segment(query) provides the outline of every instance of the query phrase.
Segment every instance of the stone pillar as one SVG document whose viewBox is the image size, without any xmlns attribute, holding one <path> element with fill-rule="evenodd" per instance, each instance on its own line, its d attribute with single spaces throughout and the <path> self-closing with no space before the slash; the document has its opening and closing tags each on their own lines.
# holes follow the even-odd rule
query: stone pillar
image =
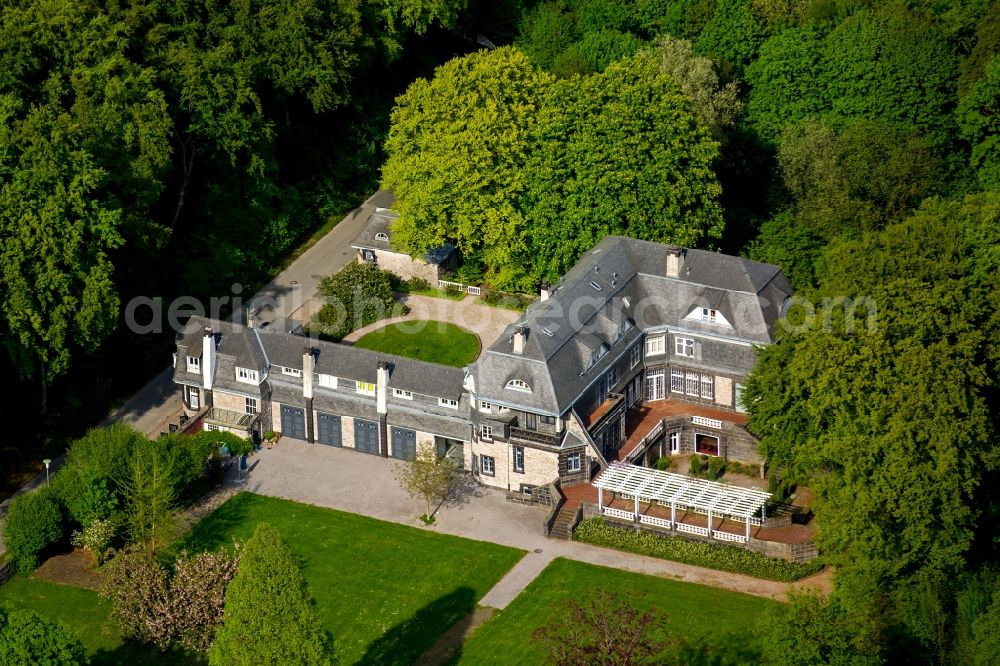
<svg viewBox="0 0 1000 666">
<path fill-rule="evenodd" d="M 314 365 L 314 348 L 310 346 L 305 346 L 303 353 L 302 373 L 303 389 L 303 395 L 305 406 L 305 415 L 306 437 L 308 443 L 314 443 L 315 439 L 314 428 L 313 397 Z"/>
</svg>

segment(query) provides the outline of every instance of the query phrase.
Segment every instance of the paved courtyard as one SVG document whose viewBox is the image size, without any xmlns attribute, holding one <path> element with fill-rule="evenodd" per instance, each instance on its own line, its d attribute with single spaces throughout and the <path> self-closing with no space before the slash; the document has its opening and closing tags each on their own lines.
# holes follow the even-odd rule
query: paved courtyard
<svg viewBox="0 0 1000 666">
<path fill-rule="evenodd" d="M 603 566 L 701 584 L 784 601 L 791 590 L 804 588 L 827 589 L 829 579 L 824 574 L 793 584 L 765 580 L 606 549 L 581 543 L 549 539 L 542 535 L 542 526 L 549 510 L 544 507 L 524 506 L 507 502 L 502 492 L 474 485 L 456 501 L 442 507 L 433 526 L 424 526 L 417 518 L 423 510 L 420 502 L 410 498 L 396 481 L 395 473 L 404 463 L 346 449 L 310 444 L 297 440 L 283 439 L 272 449 L 264 449 L 251 458 L 251 467 L 243 487 L 251 492 L 294 500 L 468 538 L 489 541 L 526 550 L 528 554 L 482 600 L 482 605 L 503 608 L 554 558 L 561 557 Z"/>
</svg>

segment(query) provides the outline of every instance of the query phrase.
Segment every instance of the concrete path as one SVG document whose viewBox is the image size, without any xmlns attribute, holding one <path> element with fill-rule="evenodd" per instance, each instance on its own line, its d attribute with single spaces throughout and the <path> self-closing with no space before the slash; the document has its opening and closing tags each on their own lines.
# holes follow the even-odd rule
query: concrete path
<svg viewBox="0 0 1000 666">
<path fill-rule="evenodd" d="M 516 321 L 521 313 L 507 309 L 488 306 L 476 302 L 476 296 L 469 295 L 460 301 L 443 298 L 406 294 L 399 299 L 411 309 L 406 315 L 383 320 L 354 331 L 344 338 L 344 342 L 350 343 L 356 341 L 368 333 L 387 326 L 396 326 L 403 332 L 417 332 L 412 324 L 406 323 L 418 320 L 445 321 L 472 331 L 479 337 L 481 344 L 481 353 L 493 343 L 503 332 L 505 328 Z"/>
<path fill-rule="evenodd" d="M 544 551 L 540 553 L 533 551 L 528 552 L 478 603 L 482 606 L 503 609 L 517 597 L 542 571 L 550 563 L 555 559 L 554 553 Z"/>
<path fill-rule="evenodd" d="M 422 507 L 402 491 L 394 474 L 402 463 L 350 450 L 283 439 L 274 449 L 260 451 L 256 457 L 258 462 L 245 487 L 251 492 L 290 499 L 463 537 L 492 542 L 525 550 L 534 556 L 514 569 L 489 594 L 490 603 L 506 605 L 540 570 L 547 560 L 560 557 L 618 569 L 694 583 L 784 601 L 791 590 L 810 587 L 814 578 L 793 585 L 698 567 L 574 542 L 549 539 L 542 535 L 542 524 L 549 511 L 545 508 L 519 505 L 507 502 L 501 492 L 475 486 L 439 510 L 436 524 L 426 528 L 418 519 Z"/>
</svg>

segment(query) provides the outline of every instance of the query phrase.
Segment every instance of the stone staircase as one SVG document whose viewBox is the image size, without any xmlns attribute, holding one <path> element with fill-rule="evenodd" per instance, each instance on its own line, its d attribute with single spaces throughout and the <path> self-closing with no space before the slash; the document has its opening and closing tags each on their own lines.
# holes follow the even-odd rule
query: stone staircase
<svg viewBox="0 0 1000 666">
<path fill-rule="evenodd" d="M 560 509 L 554 521 L 549 534 L 550 538 L 565 540 L 571 540 L 571 526 L 576 510 L 576 506 L 569 506 L 569 503 L 565 503 Z"/>
</svg>

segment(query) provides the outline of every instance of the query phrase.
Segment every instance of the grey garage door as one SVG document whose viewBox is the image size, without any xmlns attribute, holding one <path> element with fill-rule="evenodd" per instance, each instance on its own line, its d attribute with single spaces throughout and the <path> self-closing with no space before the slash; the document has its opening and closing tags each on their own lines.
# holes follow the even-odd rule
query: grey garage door
<svg viewBox="0 0 1000 666">
<path fill-rule="evenodd" d="M 354 433 L 355 447 L 358 451 L 378 455 L 379 451 L 378 423 L 359 419 L 354 419 Z"/>
<path fill-rule="evenodd" d="M 306 437 L 304 409 L 281 404 L 280 415 L 281 413 L 281 435 L 304 440 Z"/>
<path fill-rule="evenodd" d="M 415 431 L 396 427 L 391 427 L 392 451 L 392 457 L 405 460 L 414 460 L 416 451 Z"/>
<path fill-rule="evenodd" d="M 321 444 L 329 445 L 338 447 L 342 446 L 341 424 L 340 417 L 335 415 L 323 413 L 317 413 L 317 441 Z"/>
</svg>

